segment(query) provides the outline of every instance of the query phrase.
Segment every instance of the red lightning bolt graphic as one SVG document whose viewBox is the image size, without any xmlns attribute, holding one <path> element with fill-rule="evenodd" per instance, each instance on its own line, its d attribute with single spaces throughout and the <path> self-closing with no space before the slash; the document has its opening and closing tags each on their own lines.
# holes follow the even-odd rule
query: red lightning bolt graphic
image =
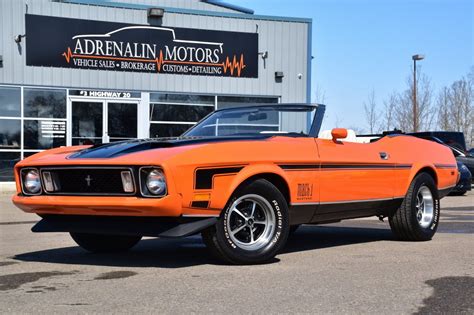
<svg viewBox="0 0 474 315">
<path fill-rule="evenodd" d="M 225 63 L 223 63 L 223 72 L 226 73 L 228 69 L 229 70 L 231 75 L 233 75 L 234 71 L 237 70 L 237 74 L 240 78 L 241 72 L 246 66 L 244 62 L 244 57 L 242 53 L 238 62 L 235 54 L 231 63 L 228 56 L 226 59 Z"/>
<path fill-rule="evenodd" d="M 161 69 L 162 64 L 164 64 L 164 62 L 163 53 L 161 49 L 160 52 L 159 57 L 155 59 L 155 61 L 157 65 L 157 71 L 159 72 Z"/>
<path fill-rule="evenodd" d="M 64 56 L 67 62 L 68 63 L 69 63 L 71 58 L 73 55 L 71 50 L 68 46 L 67 52 L 65 52 L 61 55 Z"/>
</svg>

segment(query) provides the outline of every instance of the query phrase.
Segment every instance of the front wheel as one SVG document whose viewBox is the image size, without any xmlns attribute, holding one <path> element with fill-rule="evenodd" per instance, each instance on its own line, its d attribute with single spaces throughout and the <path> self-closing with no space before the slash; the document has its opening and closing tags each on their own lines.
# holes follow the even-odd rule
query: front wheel
<svg viewBox="0 0 474 315">
<path fill-rule="evenodd" d="M 428 173 L 421 173 L 414 178 L 404 199 L 400 207 L 389 219 L 390 227 L 397 238 L 401 240 L 412 241 L 426 241 L 431 239 L 436 232 L 439 223 L 440 211 L 440 205 L 437 188 L 433 179 Z"/>
<path fill-rule="evenodd" d="M 111 252 L 119 252 L 126 251 L 130 249 L 134 246 L 141 240 L 141 236 L 110 235 L 99 234 L 77 233 L 70 233 L 71 236 L 76 243 L 81 247 L 86 250 L 90 252 L 96 253 Z"/>
<path fill-rule="evenodd" d="M 285 199 L 279 190 L 272 184 L 265 180 L 261 179 L 253 182 L 236 192 L 222 213 L 216 225 L 203 232 L 203 239 L 206 245 L 213 254 L 224 261 L 234 264 L 254 264 L 266 262 L 272 258 L 280 251 L 287 241 L 289 230 L 289 224 L 288 207 Z"/>
</svg>

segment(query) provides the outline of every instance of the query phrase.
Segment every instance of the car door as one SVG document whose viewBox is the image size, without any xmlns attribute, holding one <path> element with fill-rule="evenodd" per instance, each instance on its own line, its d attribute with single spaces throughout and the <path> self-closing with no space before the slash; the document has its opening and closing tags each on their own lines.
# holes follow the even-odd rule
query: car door
<svg viewBox="0 0 474 315">
<path fill-rule="evenodd" d="M 385 202 L 390 203 L 394 197 L 395 179 L 395 167 L 391 160 L 389 151 L 383 141 L 379 141 L 372 143 L 361 143 L 316 139 L 320 157 L 320 174 L 319 178 L 320 192 L 320 205 L 317 212 L 318 214 L 347 212 L 342 217 L 353 217 L 369 215 L 378 209 L 383 208 Z"/>
</svg>

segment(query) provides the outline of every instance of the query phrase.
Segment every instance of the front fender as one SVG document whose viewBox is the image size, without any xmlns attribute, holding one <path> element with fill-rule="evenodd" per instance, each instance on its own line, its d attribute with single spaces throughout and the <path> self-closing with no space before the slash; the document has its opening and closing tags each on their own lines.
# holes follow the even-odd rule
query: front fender
<svg viewBox="0 0 474 315">
<path fill-rule="evenodd" d="M 230 198 L 237 188 L 244 182 L 250 178 L 262 174 L 271 174 L 279 176 L 286 182 L 288 186 L 288 179 L 282 169 L 278 166 L 274 164 L 253 164 L 245 167 L 236 175 L 232 179 L 229 184 L 223 185 L 215 184 L 215 190 L 212 194 L 218 197 L 218 198 L 212 200 L 212 208 L 223 209 Z M 214 180 L 219 181 L 219 177 Z"/>
</svg>

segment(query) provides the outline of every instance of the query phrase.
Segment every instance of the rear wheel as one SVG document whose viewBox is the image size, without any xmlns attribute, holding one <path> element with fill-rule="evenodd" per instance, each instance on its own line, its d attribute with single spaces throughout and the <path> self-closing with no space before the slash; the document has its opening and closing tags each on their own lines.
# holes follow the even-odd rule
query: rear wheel
<svg viewBox="0 0 474 315">
<path fill-rule="evenodd" d="M 126 251 L 130 249 L 134 246 L 141 240 L 141 236 L 110 235 L 97 234 L 79 233 L 70 233 L 71 236 L 76 243 L 81 247 L 86 250 L 90 252 L 96 253 L 109 252 L 119 252 Z"/>
<path fill-rule="evenodd" d="M 232 264 L 254 264 L 266 262 L 275 256 L 285 244 L 288 237 L 289 229 L 288 207 L 285 199 L 278 189 L 268 181 L 261 179 L 253 182 L 236 192 L 222 213 L 216 225 L 203 232 L 203 239 L 206 245 L 216 257 Z"/>
<path fill-rule="evenodd" d="M 410 185 L 409 189 L 401 206 L 389 219 L 390 226 L 397 239 L 409 241 L 426 241 L 431 239 L 436 232 L 438 226 L 440 213 L 440 206 L 437 189 L 433 179 L 428 173 L 421 173 L 415 177 Z"/>
</svg>

